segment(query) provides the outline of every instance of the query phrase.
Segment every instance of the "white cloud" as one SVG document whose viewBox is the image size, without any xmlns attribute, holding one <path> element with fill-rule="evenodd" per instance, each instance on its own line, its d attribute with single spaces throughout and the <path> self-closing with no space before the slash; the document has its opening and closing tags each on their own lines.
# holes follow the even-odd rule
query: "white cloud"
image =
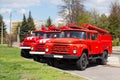
<svg viewBox="0 0 120 80">
<path fill-rule="evenodd" d="M 12 9 L 6 8 L 0 8 L 0 14 L 9 13 L 13 10 Z"/>
<path fill-rule="evenodd" d="M 109 0 L 86 0 L 85 2 L 85 6 L 87 10 L 91 11 L 92 9 L 96 9 L 97 10 L 99 14 L 103 14 L 104 13 L 108 15 L 109 13 L 109 8 L 111 1 Z"/>
<path fill-rule="evenodd" d="M 62 0 L 47 0 L 56 5 L 62 4 Z"/>
<path fill-rule="evenodd" d="M 22 9 L 17 12 L 20 14 L 25 14 L 29 12 L 29 11 L 25 9 Z"/>
<path fill-rule="evenodd" d="M 42 0 L 0 0 L 0 5 L 3 7 L 18 8 L 22 8 L 20 7 L 24 8 L 23 7 L 36 6 L 40 5 L 41 1 Z"/>
<path fill-rule="evenodd" d="M 87 0 L 83 3 L 85 4 L 85 8 L 90 11 L 93 9 L 96 9 L 97 10 L 99 14 L 101 14 L 106 13 L 104 14 L 109 15 L 110 10 L 109 6 L 110 7 L 111 2 L 117 1 L 115 0 Z M 119 2 L 120 4 L 120 0 L 116 0 Z"/>
</svg>

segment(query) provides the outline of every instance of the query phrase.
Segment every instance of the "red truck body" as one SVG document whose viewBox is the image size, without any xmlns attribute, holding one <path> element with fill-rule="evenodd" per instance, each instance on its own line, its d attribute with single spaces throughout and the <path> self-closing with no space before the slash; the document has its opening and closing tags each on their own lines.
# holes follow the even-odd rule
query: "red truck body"
<svg viewBox="0 0 120 80">
<path fill-rule="evenodd" d="M 44 57 L 48 58 L 50 60 L 48 60 L 50 64 L 54 65 L 59 62 L 60 59 L 69 59 L 75 61 L 77 65 L 78 69 L 82 70 L 86 69 L 87 65 L 88 65 L 89 61 L 94 59 L 98 62 L 102 64 L 106 64 L 108 56 L 108 54 L 111 54 L 112 52 L 112 37 L 107 31 L 96 27 L 89 24 L 85 24 L 80 27 L 76 26 L 71 26 L 72 28 L 67 30 L 63 30 L 63 38 L 55 39 L 50 43 L 46 43 L 45 48 L 45 53 Z"/>
</svg>

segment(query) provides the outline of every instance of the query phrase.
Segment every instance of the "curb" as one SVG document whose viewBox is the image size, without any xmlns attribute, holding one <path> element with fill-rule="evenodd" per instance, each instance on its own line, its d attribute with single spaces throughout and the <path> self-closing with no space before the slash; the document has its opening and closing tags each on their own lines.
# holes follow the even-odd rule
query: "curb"
<svg viewBox="0 0 120 80">
<path fill-rule="evenodd" d="M 107 64 L 108 66 L 120 68 L 120 58 L 115 56 L 110 56 L 112 57 L 108 57 L 108 61 Z"/>
<path fill-rule="evenodd" d="M 116 50 L 113 50 L 112 54 L 120 55 L 120 51 Z"/>
</svg>

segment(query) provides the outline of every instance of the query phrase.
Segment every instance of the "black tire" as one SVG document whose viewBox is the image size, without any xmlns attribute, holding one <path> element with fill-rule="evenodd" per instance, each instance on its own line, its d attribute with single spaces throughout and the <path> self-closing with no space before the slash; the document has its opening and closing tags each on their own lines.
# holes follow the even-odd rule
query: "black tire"
<svg viewBox="0 0 120 80">
<path fill-rule="evenodd" d="M 54 66 L 54 60 L 50 58 L 48 59 L 47 60 L 47 64 L 50 66 Z"/>
<path fill-rule="evenodd" d="M 108 64 L 107 63 L 108 55 L 107 51 L 103 51 L 105 52 L 101 55 L 101 58 L 96 60 L 97 64 L 104 65 Z"/>
<path fill-rule="evenodd" d="M 58 61 L 60 60 L 54 59 L 54 65 L 52 66 L 57 67 L 59 67 L 60 62 Z"/>
<path fill-rule="evenodd" d="M 25 55 L 25 54 L 24 50 L 21 50 L 21 56 L 24 57 Z"/>
<path fill-rule="evenodd" d="M 101 63 L 102 65 L 106 65 L 107 63 L 108 55 L 107 51 L 104 51 L 103 55 L 102 53 Z"/>
<path fill-rule="evenodd" d="M 87 67 L 88 63 L 88 59 L 86 53 L 83 53 L 79 60 L 77 62 L 77 68 L 80 70 L 85 70 Z"/>
<path fill-rule="evenodd" d="M 48 58 L 47 63 L 49 66 L 58 67 L 59 65 L 59 61 L 56 59 L 49 59 Z"/>
<path fill-rule="evenodd" d="M 39 62 L 40 62 L 40 57 L 37 55 L 33 55 L 33 60 Z"/>
<path fill-rule="evenodd" d="M 23 50 L 22 48 L 21 52 L 21 56 L 27 58 L 31 58 L 31 55 L 29 54 L 29 50 Z"/>
</svg>

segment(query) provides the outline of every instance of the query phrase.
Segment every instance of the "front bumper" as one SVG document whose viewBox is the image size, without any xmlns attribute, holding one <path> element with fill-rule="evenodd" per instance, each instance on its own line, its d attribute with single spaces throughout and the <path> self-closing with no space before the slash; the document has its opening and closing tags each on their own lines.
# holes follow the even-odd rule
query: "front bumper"
<svg viewBox="0 0 120 80">
<path fill-rule="evenodd" d="M 61 55 L 49 54 L 45 54 L 44 57 L 51 58 L 55 58 L 68 59 L 79 59 L 79 57 L 78 56 L 66 55 Z"/>
<path fill-rule="evenodd" d="M 33 55 L 44 55 L 46 53 L 44 52 L 40 52 L 30 51 L 29 53 Z"/>
<path fill-rule="evenodd" d="M 20 47 L 20 49 L 30 49 L 30 47 Z"/>
</svg>

